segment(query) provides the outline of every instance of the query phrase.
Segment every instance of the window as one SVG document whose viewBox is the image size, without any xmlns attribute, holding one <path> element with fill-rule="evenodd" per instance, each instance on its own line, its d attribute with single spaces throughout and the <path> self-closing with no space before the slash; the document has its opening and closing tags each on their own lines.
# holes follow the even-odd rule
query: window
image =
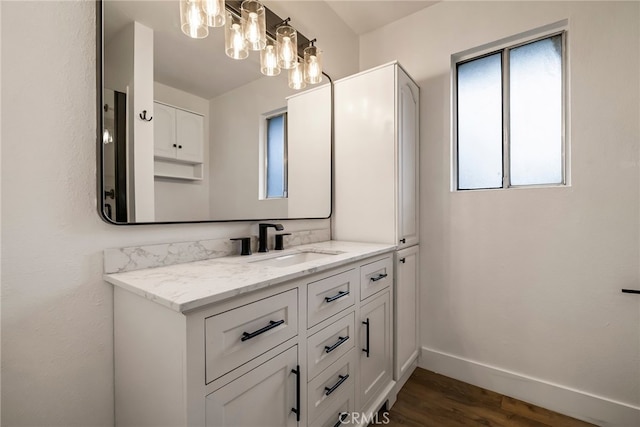
<svg viewBox="0 0 640 427">
<path fill-rule="evenodd" d="M 455 120 L 456 188 L 460 190 L 506 188 L 518 186 L 565 184 L 564 171 L 564 44 L 565 32 L 561 32 L 470 58 L 462 58 L 455 63 L 455 94 L 456 116 Z"/>
<path fill-rule="evenodd" d="M 266 198 L 287 198 L 287 193 L 287 112 L 267 118 L 266 146 L 265 165 Z"/>
</svg>

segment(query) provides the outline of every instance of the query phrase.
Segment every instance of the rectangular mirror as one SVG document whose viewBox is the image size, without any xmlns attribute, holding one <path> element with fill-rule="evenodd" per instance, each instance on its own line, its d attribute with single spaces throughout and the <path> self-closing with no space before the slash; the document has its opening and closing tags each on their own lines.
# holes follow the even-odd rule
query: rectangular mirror
<svg viewBox="0 0 640 427">
<path fill-rule="evenodd" d="M 298 90 L 289 89 L 287 70 L 271 78 L 260 73 L 260 52 L 251 52 L 245 60 L 233 60 L 225 55 L 224 28 L 209 27 L 207 38 L 192 39 L 181 32 L 179 1 L 103 1 L 99 13 L 98 30 L 99 74 L 103 83 L 99 94 L 101 138 L 98 142 L 99 190 L 99 211 L 105 221 L 117 224 L 327 218 L 331 215 L 332 89 L 330 77 L 324 73 L 321 83 Z"/>
</svg>

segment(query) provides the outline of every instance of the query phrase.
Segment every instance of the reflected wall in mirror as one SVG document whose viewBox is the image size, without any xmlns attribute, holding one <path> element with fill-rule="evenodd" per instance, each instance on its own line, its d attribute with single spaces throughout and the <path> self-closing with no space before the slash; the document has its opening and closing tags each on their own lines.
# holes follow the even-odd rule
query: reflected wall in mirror
<svg viewBox="0 0 640 427">
<path fill-rule="evenodd" d="M 331 212 L 332 90 L 329 77 L 325 74 L 321 83 L 298 90 L 289 89 L 286 70 L 273 77 L 266 77 L 260 73 L 260 52 L 251 52 L 248 59 L 234 60 L 226 56 L 224 50 L 224 28 L 209 28 L 209 37 L 195 40 L 184 35 L 180 28 L 179 1 L 106 1 L 102 3 L 103 90 L 101 99 L 103 131 L 100 143 L 101 187 L 98 207 L 106 221 L 121 224 L 172 222 L 328 218 Z"/>
</svg>

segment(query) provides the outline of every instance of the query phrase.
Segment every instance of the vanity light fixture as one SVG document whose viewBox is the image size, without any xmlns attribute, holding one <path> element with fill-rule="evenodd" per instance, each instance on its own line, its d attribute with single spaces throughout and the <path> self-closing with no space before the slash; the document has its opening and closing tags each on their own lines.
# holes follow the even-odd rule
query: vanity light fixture
<svg viewBox="0 0 640 427">
<path fill-rule="evenodd" d="M 243 35 L 248 44 L 249 49 L 253 51 L 259 51 L 265 48 L 266 44 L 266 31 L 265 8 L 260 2 L 253 0 L 244 0 L 241 5 L 241 11 L 242 29 Z"/>
<path fill-rule="evenodd" d="M 180 0 L 181 29 L 183 33 L 192 38 L 198 39 L 208 37 L 208 29 L 206 17 L 203 6 L 203 0 Z"/>
<path fill-rule="evenodd" d="M 289 88 L 302 89 L 308 85 L 322 82 L 322 52 L 314 44 L 316 40 L 310 41 L 289 24 L 290 18 L 284 20 L 257 0 L 179 0 L 182 32 L 191 38 L 203 38 L 208 36 L 208 27 L 225 27 L 225 54 L 231 58 L 240 60 L 248 57 L 249 50 L 260 51 L 260 72 L 267 76 L 278 76 L 283 68 L 289 71 Z M 308 45 L 303 51 L 302 46 Z"/>
<path fill-rule="evenodd" d="M 226 13 L 225 8 L 225 0 L 203 0 L 203 6 L 204 12 L 206 16 L 207 25 L 210 27 L 220 27 L 225 25 L 225 17 Z"/>
<path fill-rule="evenodd" d="M 268 38 L 265 48 L 261 52 L 261 73 L 267 76 L 275 76 L 280 74 L 281 70 L 278 65 L 277 48 L 276 42 Z"/>
<path fill-rule="evenodd" d="M 306 87 L 304 72 L 304 67 L 302 63 L 297 60 L 297 57 L 294 67 L 289 70 L 289 79 L 288 83 L 290 88 L 298 90 L 303 89 Z"/>
<path fill-rule="evenodd" d="M 303 50 L 304 59 L 304 79 L 306 83 L 315 84 L 322 82 L 322 52 L 314 44 L 316 39 L 310 40 L 310 45 Z"/>
<path fill-rule="evenodd" d="M 231 13 L 227 12 L 225 28 L 225 52 L 227 56 L 234 59 L 238 59 L 238 60 L 247 58 L 249 53 L 247 41 L 243 36 L 242 32 L 241 19 L 235 16 Z"/>
<path fill-rule="evenodd" d="M 276 39 L 278 55 L 278 65 L 283 69 L 292 69 L 296 67 L 298 55 L 297 52 L 297 31 L 292 27 L 288 25 L 289 18 L 276 29 Z"/>
</svg>

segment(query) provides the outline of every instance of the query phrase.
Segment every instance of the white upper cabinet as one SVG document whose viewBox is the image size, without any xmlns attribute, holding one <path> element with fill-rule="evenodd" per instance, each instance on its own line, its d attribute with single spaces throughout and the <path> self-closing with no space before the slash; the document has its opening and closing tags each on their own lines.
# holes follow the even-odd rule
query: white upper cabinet
<svg viewBox="0 0 640 427">
<path fill-rule="evenodd" d="M 391 63 L 335 82 L 335 196 L 334 237 L 339 240 L 388 243 L 407 248 L 418 243 L 419 230 L 418 217 L 419 115 L 419 88 L 397 63 Z"/>
<path fill-rule="evenodd" d="M 163 159 L 189 163 L 203 163 L 204 118 L 200 115 L 155 102 L 154 105 L 154 157 Z"/>
</svg>

